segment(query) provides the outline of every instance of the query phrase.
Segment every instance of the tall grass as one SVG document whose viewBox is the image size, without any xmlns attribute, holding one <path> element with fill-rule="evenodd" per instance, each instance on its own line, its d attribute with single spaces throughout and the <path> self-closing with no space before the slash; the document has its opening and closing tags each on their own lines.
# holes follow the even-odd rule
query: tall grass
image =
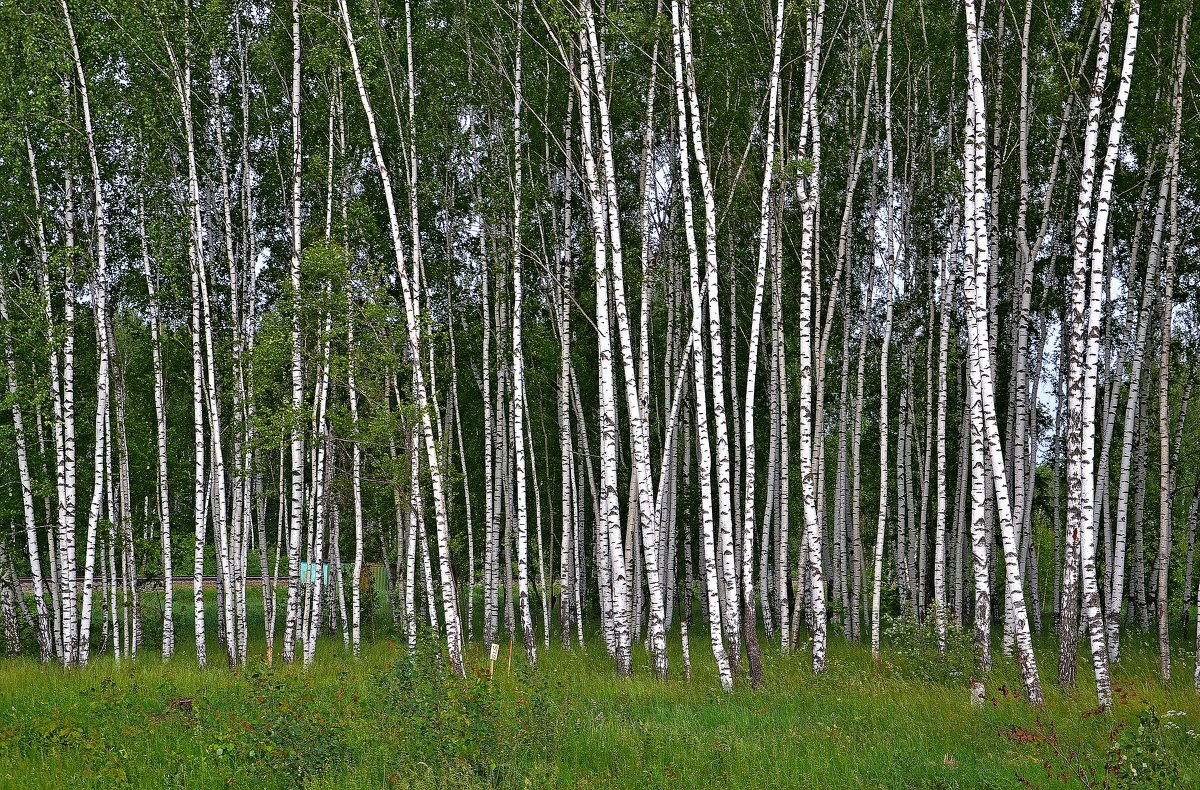
<svg viewBox="0 0 1200 790">
<path fill-rule="evenodd" d="M 266 663 L 259 619 L 249 668 L 229 670 L 215 644 L 210 644 L 211 668 L 197 668 L 183 616 L 177 656 L 164 663 L 154 648 L 144 648 L 135 663 L 100 655 L 85 669 L 67 671 L 26 657 L 0 662 L 0 788 L 128 787 L 367 788 L 390 787 L 1022 787 L 1136 786 L 1152 768 L 1151 752 L 1165 760 L 1151 786 L 1199 787 L 1200 701 L 1190 687 L 1191 662 L 1181 651 L 1175 681 L 1159 683 L 1154 648 L 1148 637 L 1126 636 L 1122 663 L 1114 669 L 1117 702 L 1114 711 L 1098 713 L 1087 667 L 1080 664 L 1080 688 L 1063 694 L 1052 684 L 1055 655 L 1050 641 L 1037 646 L 1049 700 L 1043 709 L 1026 705 L 1012 662 L 1001 659 L 986 683 L 986 703 L 974 707 L 952 657 L 941 660 L 914 635 L 891 644 L 878 664 L 861 645 L 834 640 L 826 675 L 812 676 L 804 649 L 786 656 L 765 648 L 765 686 L 754 692 L 742 682 L 732 694 L 722 694 L 707 647 L 693 640 L 691 681 L 683 680 L 679 641 L 671 642 L 672 679 L 659 683 L 639 646 L 633 678 L 618 679 L 599 638 L 583 649 L 541 651 L 537 670 L 527 670 L 518 641 L 509 668 L 506 643 L 492 679 L 482 646 L 468 649 L 469 680 L 450 677 L 432 646 L 410 659 L 382 621 L 358 661 L 349 656 L 339 636 L 323 637 L 314 667 Z M 1150 760 L 1137 777 L 1129 771 Z"/>
</svg>

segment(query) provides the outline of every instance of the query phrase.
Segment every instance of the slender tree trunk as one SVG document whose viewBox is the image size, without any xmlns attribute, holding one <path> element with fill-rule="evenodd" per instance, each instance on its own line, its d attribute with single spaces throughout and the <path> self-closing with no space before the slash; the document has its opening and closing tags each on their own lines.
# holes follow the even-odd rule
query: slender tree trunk
<svg viewBox="0 0 1200 790">
<path fill-rule="evenodd" d="M 737 605 L 739 595 L 734 546 L 730 465 L 729 431 L 726 418 L 726 398 L 724 350 L 722 335 L 717 258 L 717 228 L 714 189 L 710 175 L 702 128 L 701 112 L 697 93 L 691 29 L 691 9 L 689 0 L 681 0 L 679 31 L 683 62 L 691 142 L 704 205 L 705 250 L 709 344 L 711 355 L 711 382 L 713 401 L 713 424 L 718 502 L 719 549 L 721 557 L 721 582 L 726 609 L 722 613 L 722 620 L 736 666 L 740 635 L 740 618 Z"/>
<path fill-rule="evenodd" d="M 419 311 L 414 299 L 407 269 L 391 182 L 383 154 L 373 112 L 360 65 L 346 0 L 339 0 L 344 35 L 348 45 L 360 99 L 366 116 L 376 165 L 380 175 L 388 208 L 389 224 L 396 263 L 397 278 L 400 282 L 413 361 L 413 371 L 425 448 L 428 458 L 437 529 L 443 605 L 446 625 L 446 637 L 451 665 L 456 674 L 465 677 L 456 593 L 450 563 L 449 531 L 442 471 L 438 462 L 429 406 L 430 399 L 420 354 L 422 336 Z"/>
<path fill-rule="evenodd" d="M 814 282 L 820 275 L 816 273 L 819 245 L 816 237 L 820 167 L 820 122 L 817 110 L 817 87 L 823 26 L 824 2 L 818 2 L 815 11 L 810 11 L 807 23 L 808 41 L 808 60 L 806 64 L 805 113 L 811 147 L 812 172 L 801 181 L 803 214 L 799 311 L 800 381 L 799 438 L 805 532 L 803 540 L 812 611 L 813 671 L 819 674 L 825 671 L 827 631 L 822 560 L 821 518 L 818 513 L 819 460 L 823 453 L 823 435 L 814 436 L 813 401 L 813 305 L 820 301 L 813 298 Z"/>
<path fill-rule="evenodd" d="M 986 150 L 983 141 L 986 133 L 978 25 L 974 0 L 966 0 L 966 13 L 970 95 L 966 166 L 964 215 L 967 219 L 968 234 L 964 284 L 964 293 L 968 307 L 968 332 L 972 361 L 969 368 L 974 380 L 975 420 L 980 423 L 990 463 L 996 509 L 1004 554 L 1008 604 L 1013 612 L 1018 664 L 1029 700 L 1035 704 L 1042 704 L 1044 699 L 1032 646 L 1018 564 L 1016 540 L 1007 487 L 1006 472 L 996 417 L 992 371 L 992 352 L 987 335 L 988 296 L 980 281 L 986 277 L 989 249 L 987 224 L 983 213 L 987 194 L 984 178 Z"/>
<path fill-rule="evenodd" d="M 23 411 L 18 393 L 18 385 L 11 333 L 7 291 L 4 281 L 0 277 L 0 329 L 3 333 L 3 347 L 8 397 L 11 405 L 23 515 L 25 523 L 26 544 L 30 566 L 37 617 L 37 633 L 40 661 L 45 662 L 49 660 L 53 649 L 53 641 L 49 613 L 45 597 L 31 478 L 23 416 Z M 15 635 L 15 610 L 11 624 Z M 6 635 L 9 624 L 6 618 Z"/>
<path fill-rule="evenodd" d="M 936 426 L 936 467 L 935 478 L 937 485 L 933 570 L 933 606 L 939 652 L 944 652 L 946 645 L 947 620 L 946 611 L 945 578 L 946 509 L 947 495 L 946 460 L 946 420 L 948 385 L 948 350 L 951 296 L 953 288 L 948 255 L 941 272 L 941 297 L 938 342 Z"/>
<path fill-rule="evenodd" d="M 1169 238 L 1162 278 L 1163 303 L 1162 314 L 1162 332 L 1159 369 L 1159 428 L 1160 450 L 1159 511 L 1159 542 L 1156 560 L 1157 594 L 1157 624 L 1161 678 L 1169 681 L 1171 668 L 1168 620 L 1169 569 L 1173 526 L 1173 501 L 1169 415 L 1171 340 L 1173 317 L 1173 292 L 1178 223 L 1178 149 L 1182 118 L 1182 97 L 1187 65 L 1187 44 L 1191 14 L 1185 14 L 1176 50 L 1177 76 L 1174 88 L 1174 132 L 1168 157 L 1168 175 L 1172 183 L 1169 211 Z M 1136 29 L 1138 4 L 1135 0 L 1130 12 L 1130 25 Z M 1127 43 L 1126 59 L 1131 63 L 1132 57 L 1128 51 L 1136 40 L 1134 32 Z M 1128 77 L 1123 67 L 1122 92 L 1128 93 Z"/>
<path fill-rule="evenodd" d="M 726 691 L 732 690 L 732 672 L 723 641 L 723 619 L 717 587 L 716 540 L 713 520 L 712 481 L 713 472 L 708 423 L 708 397 L 705 355 L 701 341 L 703 305 L 702 301 L 698 249 L 696 241 L 687 137 L 688 133 L 685 98 L 683 27 L 683 10 L 679 0 L 671 1 L 679 169 L 684 208 L 684 227 L 690 266 L 690 284 L 692 315 L 689 343 L 693 376 L 693 391 L 695 402 L 696 433 L 701 512 L 701 539 L 707 585 L 707 601 L 711 643 L 722 686 Z M 698 132 L 699 119 L 693 119 L 692 132 Z"/>
<path fill-rule="evenodd" d="M 522 337 L 523 290 L 521 248 L 521 187 L 523 171 L 521 117 L 522 86 L 521 42 L 523 37 L 522 22 L 523 2 L 519 1 L 517 7 L 517 40 L 514 76 L 515 95 L 512 118 L 513 148 L 513 207 L 512 272 L 513 306 L 512 310 L 513 420 L 513 443 L 515 458 L 515 507 L 519 605 L 526 656 L 531 665 L 536 665 L 536 641 L 529 598 L 529 540 L 526 443 L 525 438 L 525 382 Z"/>
<path fill-rule="evenodd" d="M 754 610 L 753 553 L 754 520 L 756 508 L 755 495 L 755 473 L 757 466 L 755 446 L 755 429 L 756 381 L 760 340 L 762 308 L 770 242 L 771 190 L 774 178 L 775 136 L 778 107 L 779 76 L 783 40 L 784 2 L 777 2 L 772 64 L 769 76 L 768 115 L 766 130 L 764 174 L 760 197 L 760 219 L 757 268 L 748 347 L 749 351 L 744 400 L 743 437 L 744 479 L 742 569 L 743 618 L 746 625 L 748 653 L 752 688 L 762 684 L 761 658 L 758 648 Z"/>
</svg>

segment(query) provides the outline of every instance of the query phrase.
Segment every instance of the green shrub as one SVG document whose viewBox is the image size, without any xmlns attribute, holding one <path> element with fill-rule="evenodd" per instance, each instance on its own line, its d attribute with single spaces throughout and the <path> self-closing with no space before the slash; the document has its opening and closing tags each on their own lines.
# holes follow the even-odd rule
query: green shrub
<svg viewBox="0 0 1200 790">
<path fill-rule="evenodd" d="M 1185 716 L 1181 711 L 1172 711 L 1159 715 L 1152 705 L 1139 712 L 1137 727 L 1126 728 L 1110 746 L 1106 772 L 1114 776 L 1114 786 L 1124 788 L 1176 788 L 1193 787 L 1196 776 L 1186 777 L 1176 755 L 1189 751 L 1189 744 L 1168 744 L 1173 730 L 1176 736 L 1181 728 L 1175 719 Z"/>
<path fill-rule="evenodd" d="M 465 769 L 489 784 L 500 783 L 514 766 L 529 765 L 555 743 L 566 714 L 555 701 L 545 678 L 533 672 L 521 672 L 511 678 L 491 680 L 482 668 L 463 679 L 449 671 L 439 653 L 426 647 L 410 658 L 401 658 L 386 672 L 375 676 L 382 708 L 400 763 L 440 765 L 449 770 Z"/>
<path fill-rule="evenodd" d="M 346 760 L 350 753 L 342 725 L 334 721 L 317 696 L 307 689 L 283 681 L 268 668 L 251 670 L 247 677 L 251 685 L 250 706 L 247 710 L 221 711 L 219 715 L 220 724 L 209 736 L 204 751 L 210 758 L 231 763 L 233 768 L 246 767 L 253 773 L 266 772 L 299 782 Z"/>
<path fill-rule="evenodd" d="M 887 642 L 888 664 L 906 678 L 919 681 L 962 685 L 970 677 L 973 666 L 973 652 L 970 632 L 961 628 L 948 616 L 944 651 L 939 651 L 937 631 L 932 611 L 920 623 L 913 616 L 885 617 L 884 632 Z"/>
</svg>

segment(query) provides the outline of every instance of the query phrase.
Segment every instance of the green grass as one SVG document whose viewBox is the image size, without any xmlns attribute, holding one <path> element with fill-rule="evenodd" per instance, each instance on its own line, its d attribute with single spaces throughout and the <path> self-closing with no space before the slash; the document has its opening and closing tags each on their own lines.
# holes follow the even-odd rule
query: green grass
<svg viewBox="0 0 1200 790">
<path fill-rule="evenodd" d="M 485 651 L 478 645 L 469 648 L 469 681 L 444 676 L 438 658 L 426 651 L 409 663 L 400 640 L 390 638 L 381 620 L 380 631 L 356 662 L 345 654 L 340 636 L 323 638 L 315 667 L 265 666 L 262 636 L 251 647 L 251 668 L 230 672 L 214 643 L 209 650 L 211 669 L 197 669 L 189 631 L 178 634 L 179 655 L 165 664 L 149 649 L 134 663 L 100 655 L 87 669 L 68 671 L 24 657 L 0 662 L 0 788 L 165 787 L 333 788 L 518 786 L 531 787 L 1018 787 L 1126 786 L 1133 778 L 1128 769 L 1146 761 L 1139 778 L 1154 770 L 1177 771 L 1182 786 L 1200 786 L 1200 737 L 1200 699 L 1191 688 L 1192 659 L 1179 652 L 1172 682 L 1159 683 L 1156 656 L 1149 637 L 1126 636 L 1123 661 L 1115 670 L 1117 705 L 1113 712 L 1096 713 L 1089 667 L 1080 660 L 1080 688 L 1064 695 L 1053 685 L 1056 658 L 1050 641 L 1038 647 L 1048 701 L 1040 710 L 1024 703 L 1015 670 L 999 654 L 983 707 L 971 707 L 961 661 L 936 659 L 914 639 L 896 640 L 878 664 L 861 645 L 834 639 L 826 675 L 813 676 L 805 650 L 785 656 L 766 648 L 764 688 L 751 692 L 742 674 L 732 695 L 720 692 L 703 627 L 692 629 L 693 679 L 684 681 L 678 638 L 671 645 L 672 679 L 657 682 L 640 647 L 633 679 L 618 679 L 599 638 L 582 650 L 540 649 L 537 671 L 527 671 L 518 642 L 510 672 L 503 649 L 494 681 L 488 681 Z M 1113 743 L 1127 760 L 1122 775 L 1105 773 L 1105 765 L 1116 766 Z M 1150 708 L 1176 712 L 1154 724 L 1143 713 Z"/>
</svg>

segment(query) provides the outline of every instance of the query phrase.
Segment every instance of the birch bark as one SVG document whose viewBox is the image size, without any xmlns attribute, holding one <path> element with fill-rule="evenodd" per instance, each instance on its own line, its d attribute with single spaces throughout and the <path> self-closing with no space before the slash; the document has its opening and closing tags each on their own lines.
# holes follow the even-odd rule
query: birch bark
<svg viewBox="0 0 1200 790">
<path fill-rule="evenodd" d="M 376 123 L 359 60 L 346 0 L 339 0 L 344 36 L 348 46 L 358 91 L 367 121 L 375 162 L 383 185 L 398 279 L 401 287 L 410 347 L 413 351 L 413 371 L 425 448 L 428 458 L 435 512 L 443 604 L 448 652 L 452 669 L 461 677 L 465 677 L 456 590 L 450 565 L 449 533 L 443 479 L 434 439 L 430 411 L 430 399 L 419 351 L 422 347 L 420 318 L 408 276 L 390 175 L 384 158 Z"/>
</svg>

